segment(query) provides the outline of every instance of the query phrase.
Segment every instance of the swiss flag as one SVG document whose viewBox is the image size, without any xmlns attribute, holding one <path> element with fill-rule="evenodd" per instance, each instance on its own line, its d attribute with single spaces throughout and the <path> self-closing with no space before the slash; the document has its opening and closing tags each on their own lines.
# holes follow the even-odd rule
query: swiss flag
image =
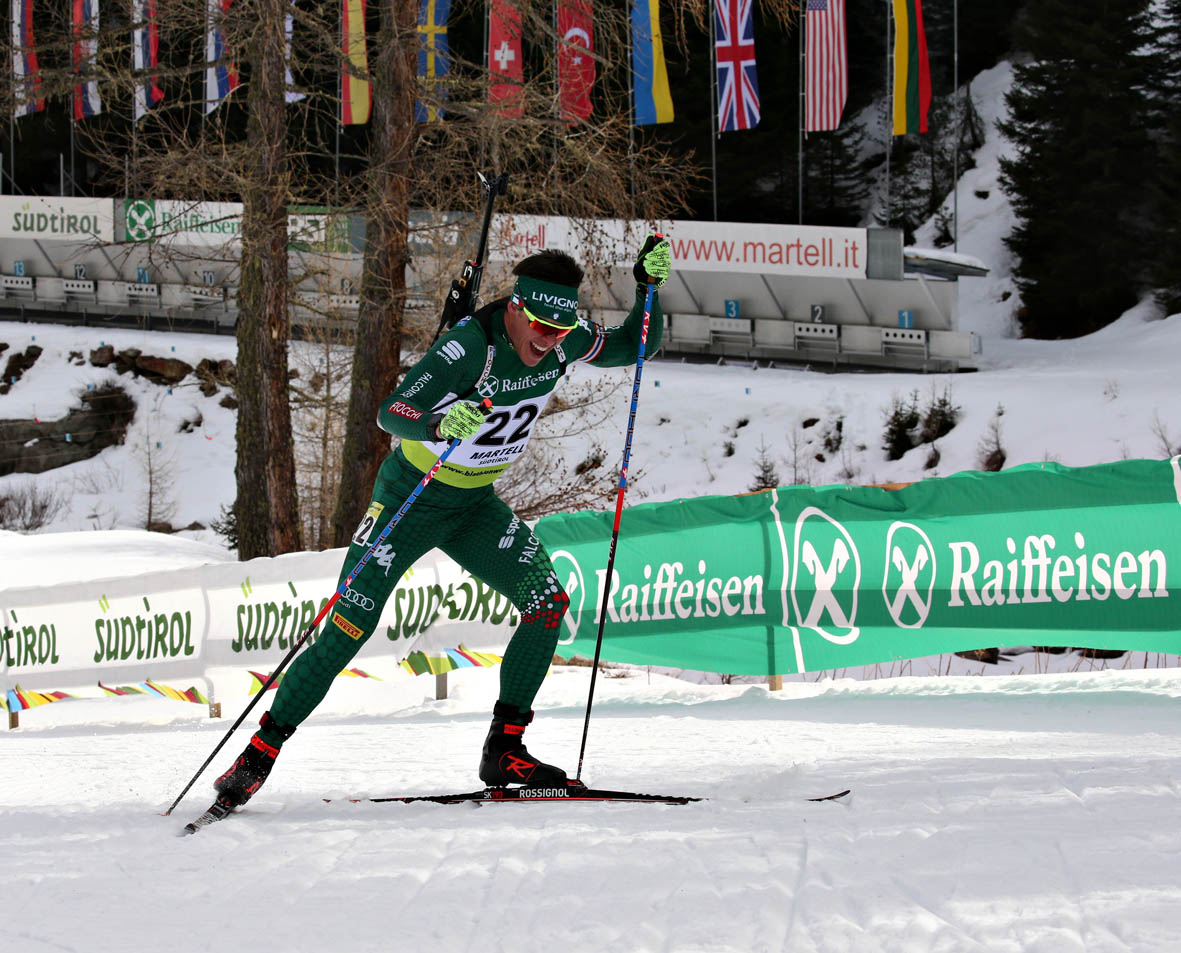
<svg viewBox="0 0 1181 953">
<path fill-rule="evenodd" d="M 488 102 L 500 105 L 499 114 L 508 117 L 519 117 L 523 114 L 522 99 L 522 87 L 523 73 L 520 12 L 513 0 L 491 0 L 489 11 L 489 32 L 488 61 L 489 77 Z"/>
<path fill-rule="evenodd" d="M 561 108 L 563 118 L 572 123 L 578 120 L 585 120 L 592 114 L 591 92 L 596 76 L 595 62 L 591 54 L 594 49 L 593 18 L 591 0 L 559 0 L 557 7 L 557 28 L 561 38 L 559 42 L 558 63 Z"/>
</svg>

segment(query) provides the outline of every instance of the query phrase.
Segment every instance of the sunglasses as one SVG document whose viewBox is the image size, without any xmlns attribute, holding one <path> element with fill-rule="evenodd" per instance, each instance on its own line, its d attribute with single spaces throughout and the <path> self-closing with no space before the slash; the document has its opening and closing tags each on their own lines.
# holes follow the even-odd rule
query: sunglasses
<svg viewBox="0 0 1181 953">
<path fill-rule="evenodd" d="M 522 305 L 518 305 L 529 320 L 529 327 L 536 332 L 553 336 L 560 342 L 575 328 L 559 326 L 536 316 Z"/>
</svg>

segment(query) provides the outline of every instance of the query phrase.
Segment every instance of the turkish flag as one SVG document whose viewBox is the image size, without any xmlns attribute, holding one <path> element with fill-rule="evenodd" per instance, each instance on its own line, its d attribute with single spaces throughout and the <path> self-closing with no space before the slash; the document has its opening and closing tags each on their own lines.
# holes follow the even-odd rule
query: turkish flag
<svg viewBox="0 0 1181 953">
<path fill-rule="evenodd" d="M 589 54 L 593 52 L 593 18 L 591 0 L 559 0 L 557 7 L 557 28 L 560 36 L 558 58 L 560 97 L 562 116 L 572 124 L 577 120 L 585 120 L 592 114 L 591 92 L 596 76 L 595 60 Z"/>
<path fill-rule="evenodd" d="M 523 73 L 520 11 L 512 0 L 491 0 L 489 8 L 489 32 L 488 61 L 489 79 L 488 102 L 500 105 L 500 114 L 509 117 L 519 117 L 523 114 L 522 99 L 522 87 Z"/>
</svg>

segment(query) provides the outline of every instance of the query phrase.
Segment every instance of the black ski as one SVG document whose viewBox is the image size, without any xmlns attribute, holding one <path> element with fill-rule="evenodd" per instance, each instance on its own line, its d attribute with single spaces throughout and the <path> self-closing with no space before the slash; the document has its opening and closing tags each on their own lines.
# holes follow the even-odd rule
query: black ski
<svg viewBox="0 0 1181 953">
<path fill-rule="evenodd" d="M 807 800 L 813 802 L 835 801 L 845 797 L 851 793 L 851 789 L 846 789 L 836 793 L 824 796 L 808 798 Z"/>
<path fill-rule="evenodd" d="M 190 835 L 196 833 L 203 828 L 223 819 L 232 812 L 232 808 L 218 800 L 213 803 L 211 807 L 193 821 L 185 825 L 181 836 Z"/>
</svg>

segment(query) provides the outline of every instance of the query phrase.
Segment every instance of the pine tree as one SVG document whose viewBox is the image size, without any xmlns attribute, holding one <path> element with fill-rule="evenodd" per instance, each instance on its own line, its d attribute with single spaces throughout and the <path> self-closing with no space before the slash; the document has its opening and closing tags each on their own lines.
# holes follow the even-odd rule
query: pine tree
<svg viewBox="0 0 1181 953">
<path fill-rule="evenodd" d="M 1015 273 L 1024 304 L 1019 316 L 1026 336 L 1051 338 L 1079 336 L 1106 325 L 1135 303 L 1146 276 L 1142 275 L 1144 184 L 1150 172 L 1149 89 L 1154 56 L 1147 52 L 1150 0 L 1032 0 L 1018 29 L 1018 45 L 1030 54 L 1031 62 L 1015 67 L 1015 85 L 1007 97 L 1010 115 L 1000 129 L 1016 146 L 1015 157 L 1001 160 L 1002 183 L 1019 221 L 1006 243 L 1017 259 Z"/>
</svg>

